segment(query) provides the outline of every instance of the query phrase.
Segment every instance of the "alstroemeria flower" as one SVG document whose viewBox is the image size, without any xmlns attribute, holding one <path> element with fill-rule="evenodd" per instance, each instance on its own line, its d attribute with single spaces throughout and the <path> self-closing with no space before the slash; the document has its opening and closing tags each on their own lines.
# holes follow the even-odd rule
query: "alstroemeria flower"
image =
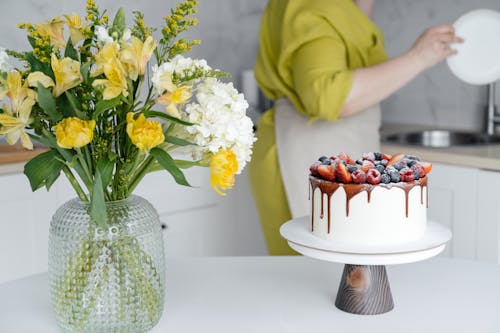
<svg viewBox="0 0 500 333">
<path fill-rule="evenodd" d="M 211 185 L 216 192 L 221 195 L 226 195 L 221 190 L 229 189 L 233 187 L 235 179 L 235 175 L 238 170 L 238 164 L 236 156 L 234 152 L 228 149 L 221 149 L 216 153 L 211 156 L 210 161 L 210 181 Z"/>
<path fill-rule="evenodd" d="M 164 142 L 165 139 L 161 125 L 159 122 L 148 120 L 146 120 L 143 114 L 140 114 L 138 118 L 134 120 L 134 113 L 130 112 L 127 115 L 127 126 L 126 130 L 129 137 L 134 145 L 143 153 L 147 153 L 153 148 Z"/>
<path fill-rule="evenodd" d="M 138 37 L 132 36 L 130 44 L 125 44 L 122 49 L 120 53 L 120 59 L 124 65 L 127 71 L 129 78 L 135 81 L 140 75 L 144 75 L 146 68 L 146 66 L 152 55 L 154 50 L 157 46 L 155 40 L 149 35 L 143 43 Z"/>
<path fill-rule="evenodd" d="M 128 95 L 128 87 L 124 69 L 122 65 L 119 60 L 115 59 L 105 64 L 103 69 L 106 79 L 98 79 L 93 82 L 93 87 L 104 87 L 103 94 L 103 99 L 106 100 L 113 99 L 121 94 L 125 97 L 129 96 Z"/>
<path fill-rule="evenodd" d="M 43 87 L 47 88 L 55 86 L 54 82 L 51 77 L 48 76 L 41 72 L 37 71 L 38 72 L 33 72 L 28 75 L 27 80 L 29 86 L 32 87 L 37 87 L 38 83 L 40 83 Z"/>
<path fill-rule="evenodd" d="M 65 22 L 58 17 L 57 17 L 49 21 L 45 24 L 41 23 L 37 24 L 36 27 L 37 32 L 44 36 L 49 36 L 51 44 L 63 48 L 66 46 L 66 40 L 64 36 L 64 26 Z"/>
<path fill-rule="evenodd" d="M 10 106 L 5 104 L 3 106 L 4 113 L 0 115 L 0 134 L 6 136 L 7 143 L 13 145 L 20 139 L 23 147 L 27 149 L 33 149 L 33 145 L 29 137 L 23 129 L 31 123 L 30 116 L 32 108 L 36 101 L 36 94 L 33 90 L 28 88 L 26 81 L 23 85 L 21 75 L 18 71 L 8 73 L 6 81 L 1 83 L 7 91 L 5 95 L 10 99 Z"/>
<path fill-rule="evenodd" d="M 70 89 L 79 85 L 83 80 L 80 70 L 80 62 L 74 60 L 68 57 L 62 59 L 58 59 L 53 53 L 51 56 L 51 66 L 54 73 L 55 79 L 55 86 L 53 90 L 53 95 L 56 97 L 60 96 L 61 94 Z"/>
<path fill-rule="evenodd" d="M 83 120 L 76 117 L 70 117 L 64 119 L 55 126 L 53 128 L 55 132 L 58 146 L 62 148 L 68 149 L 79 148 L 83 147 L 90 143 L 93 139 L 94 131 L 96 124 L 95 120 Z"/>
<path fill-rule="evenodd" d="M 67 25 L 68 25 L 70 32 L 70 37 L 73 44 L 74 45 L 80 41 L 85 39 L 85 36 L 82 31 L 84 27 L 82 23 L 82 20 L 80 16 L 75 13 L 74 12 L 71 16 L 65 15 Z"/>
<path fill-rule="evenodd" d="M 163 105 L 167 105 L 166 112 L 171 115 L 178 118 L 181 116 L 179 111 L 176 106 L 183 104 L 191 98 L 192 94 L 190 90 L 190 87 L 186 86 L 181 87 L 176 87 L 171 91 L 169 91 L 157 98 L 156 102 Z"/>
<path fill-rule="evenodd" d="M 113 42 L 103 45 L 102 47 L 95 56 L 95 62 L 96 66 L 92 68 L 91 72 L 91 76 L 94 77 L 104 73 L 104 65 L 112 61 L 117 61 L 119 58 L 119 45 L 117 42 Z"/>
</svg>

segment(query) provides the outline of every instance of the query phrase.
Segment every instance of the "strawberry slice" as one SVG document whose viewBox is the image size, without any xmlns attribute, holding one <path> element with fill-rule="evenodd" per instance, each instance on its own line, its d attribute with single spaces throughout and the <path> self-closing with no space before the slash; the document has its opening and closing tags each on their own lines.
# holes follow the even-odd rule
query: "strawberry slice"
<svg viewBox="0 0 500 333">
<path fill-rule="evenodd" d="M 337 164 L 337 171 L 336 169 L 337 178 L 340 182 L 345 183 L 351 183 L 352 181 L 352 176 L 351 174 L 343 163 L 341 163 L 341 162 Z"/>
<path fill-rule="evenodd" d="M 315 176 L 319 176 L 320 175 L 318 171 L 318 167 L 323 164 L 319 161 L 315 161 L 310 167 L 310 173 Z"/>
<path fill-rule="evenodd" d="M 341 152 L 336 156 L 337 158 L 338 159 L 346 162 L 346 164 L 355 164 L 355 162 L 349 155 L 344 152 Z"/>
<path fill-rule="evenodd" d="M 389 161 L 392 157 L 392 155 L 382 153 L 382 160 L 384 160 L 384 159 Z"/>
<path fill-rule="evenodd" d="M 422 166 L 426 173 L 427 174 L 431 171 L 432 167 L 432 163 L 428 162 L 425 162 L 421 161 L 418 163 Z"/>
<path fill-rule="evenodd" d="M 336 177 L 336 170 L 334 166 L 335 165 L 319 165 L 317 168 L 317 170 L 319 174 L 323 179 L 331 181 L 334 181 Z"/>
<path fill-rule="evenodd" d="M 406 155 L 402 154 L 398 153 L 398 154 L 393 155 L 389 160 L 386 166 L 388 166 L 387 167 L 397 163 L 403 160 L 405 156 Z"/>
</svg>

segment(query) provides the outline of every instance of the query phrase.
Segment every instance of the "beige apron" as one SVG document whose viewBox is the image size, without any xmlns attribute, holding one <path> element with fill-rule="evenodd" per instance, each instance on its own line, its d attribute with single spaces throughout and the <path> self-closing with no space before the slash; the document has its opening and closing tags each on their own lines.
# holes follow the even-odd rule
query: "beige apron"
<svg viewBox="0 0 500 333">
<path fill-rule="evenodd" d="M 274 103 L 276 140 L 279 164 L 287 198 L 293 219 L 294 218 L 309 214 L 308 189 L 308 180 L 309 166 L 322 155 L 331 156 L 344 151 L 354 158 L 359 158 L 363 152 L 380 151 L 379 129 L 381 120 L 380 107 L 377 105 L 355 115 L 341 119 L 335 122 L 320 120 L 308 125 L 310 119 L 297 111 L 291 102 L 285 98 L 281 98 Z"/>
</svg>

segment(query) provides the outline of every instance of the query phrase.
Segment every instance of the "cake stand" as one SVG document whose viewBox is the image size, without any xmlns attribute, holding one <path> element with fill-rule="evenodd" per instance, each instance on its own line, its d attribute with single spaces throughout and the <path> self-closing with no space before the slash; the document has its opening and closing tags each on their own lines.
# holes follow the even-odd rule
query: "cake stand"
<svg viewBox="0 0 500 333">
<path fill-rule="evenodd" d="M 409 263 L 424 260 L 435 256 L 443 251 L 447 243 L 451 238 L 451 230 L 435 222 L 428 221 L 425 233 L 419 240 L 402 244 L 387 246 L 377 246 L 357 245 L 336 241 L 327 241 L 313 235 L 310 230 L 310 217 L 307 216 L 291 220 L 280 227 L 281 236 L 285 238 L 292 249 L 306 256 L 326 261 L 343 263 L 345 264 L 335 303 L 336 307 L 346 312 L 364 315 L 373 315 L 387 312 L 395 308 L 386 272 L 385 265 Z"/>
</svg>

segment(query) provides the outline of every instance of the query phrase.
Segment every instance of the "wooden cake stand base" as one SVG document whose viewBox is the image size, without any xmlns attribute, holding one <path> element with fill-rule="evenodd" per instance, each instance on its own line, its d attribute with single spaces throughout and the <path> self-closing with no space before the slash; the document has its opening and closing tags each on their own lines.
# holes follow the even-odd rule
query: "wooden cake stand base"
<svg viewBox="0 0 500 333">
<path fill-rule="evenodd" d="M 287 240 L 290 247 L 303 255 L 322 260 L 341 263 L 345 264 L 335 302 L 336 308 L 349 313 L 364 315 L 374 315 L 389 312 L 395 307 L 386 271 L 385 265 L 409 263 L 427 259 L 437 255 L 443 251 L 447 243 L 451 238 L 450 229 L 429 220 L 426 232 L 422 238 L 417 241 L 406 244 L 396 245 L 387 247 L 350 245 L 345 243 L 328 241 L 319 238 L 313 235 L 308 228 L 310 218 L 304 217 L 289 221 L 282 226 L 280 230 L 282 236 Z"/>
</svg>

